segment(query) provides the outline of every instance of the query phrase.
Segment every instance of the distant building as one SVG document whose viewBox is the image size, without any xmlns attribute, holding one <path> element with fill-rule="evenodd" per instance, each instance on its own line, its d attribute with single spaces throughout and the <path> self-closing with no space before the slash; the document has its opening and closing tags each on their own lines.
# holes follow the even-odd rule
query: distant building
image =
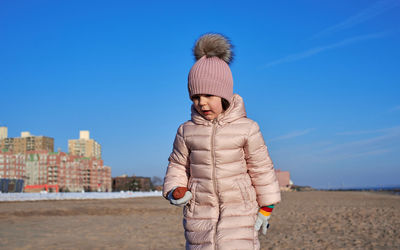
<svg viewBox="0 0 400 250">
<path fill-rule="evenodd" d="M 290 189 L 293 184 L 293 183 L 290 178 L 290 172 L 288 171 L 275 170 L 275 171 L 278 181 L 280 188 L 284 190 L 285 189 Z"/>
<path fill-rule="evenodd" d="M 0 149 L 4 152 L 10 152 L 16 154 L 24 154 L 28 151 L 41 150 L 45 150 L 50 152 L 54 152 L 54 139 L 49 137 L 41 136 L 36 136 L 32 135 L 28 132 L 22 132 L 21 137 L 11 138 L 6 137 L 0 140 Z M 6 129 L 2 131 L 2 136 L 7 136 L 7 127 L 1 127 Z"/>
<path fill-rule="evenodd" d="M 147 191 L 151 190 L 151 179 L 148 177 L 142 177 L 136 176 L 128 177 L 126 174 L 122 176 L 112 178 L 112 189 L 115 191 Z"/>
<path fill-rule="evenodd" d="M 80 139 L 76 140 L 70 140 L 71 154 L 60 152 L 54 152 L 54 139 L 49 137 L 41 136 L 33 136 L 29 132 L 25 131 L 21 133 L 21 137 L 13 138 L 8 138 L 8 134 L 7 127 L 0 127 L 0 178 L 9 179 L 21 179 L 26 186 L 31 186 L 33 191 L 36 186 L 54 186 L 61 191 L 112 191 L 111 172 L 111 168 L 103 165 L 103 161 L 101 158 L 101 149 L 99 144 L 94 140 L 89 138 L 89 131 L 80 131 Z"/>
<path fill-rule="evenodd" d="M 22 192 L 24 187 L 24 180 L 20 179 L 14 179 L 0 178 L 0 192 L 3 193 L 9 193 L 18 192 Z"/>
<path fill-rule="evenodd" d="M 26 155 L 25 160 L 25 169 L 26 179 L 25 184 L 28 185 L 40 185 L 47 184 L 47 160 L 44 160 L 44 156 L 43 155 L 41 162 L 39 159 L 39 154 L 38 154 L 31 153 Z"/>
<path fill-rule="evenodd" d="M 61 191 L 111 191 L 111 168 L 103 165 L 103 161 L 100 159 L 69 155 L 63 152 L 50 152 L 43 150 L 39 151 L 30 151 L 25 154 L 14 154 L 10 152 L 0 152 L 0 178 L 21 179 L 25 180 L 25 185 L 57 185 Z"/>
<path fill-rule="evenodd" d="M 25 155 L 23 154 L 14 154 L 10 152 L 0 152 L 0 178 L 18 179 L 22 179 L 26 178 L 25 165 Z"/>
<path fill-rule="evenodd" d="M 8 128 L 4 126 L 0 126 L 0 140 L 3 139 L 7 138 L 8 136 Z"/>
<path fill-rule="evenodd" d="M 27 172 L 28 179 L 27 183 L 40 184 L 58 185 L 61 191 L 111 191 L 111 168 L 103 165 L 103 160 L 94 157 L 90 158 L 86 157 L 69 155 L 63 152 L 49 153 L 42 151 L 38 151 L 29 153 L 29 165 L 34 166 L 38 166 L 39 168 L 32 167 L 35 171 Z M 47 179 L 44 183 L 42 178 L 47 178 Z"/>
<path fill-rule="evenodd" d="M 98 159 L 101 159 L 101 148 L 100 144 L 93 139 L 90 139 L 89 133 L 91 132 L 87 131 L 80 131 L 80 137 L 81 138 L 77 139 L 68 140 L 68 150 L 71 155 L 89 157 L 94 157 Z"/>
</svg>

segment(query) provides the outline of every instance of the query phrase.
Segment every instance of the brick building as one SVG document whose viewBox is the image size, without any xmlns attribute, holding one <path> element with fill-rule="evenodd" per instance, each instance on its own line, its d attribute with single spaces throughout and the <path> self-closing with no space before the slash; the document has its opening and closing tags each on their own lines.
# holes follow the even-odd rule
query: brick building
<svg viewBox="0 0 400 250">
<path fill-rule="evenodd" d="M 10 152 L 0 152 L 0 178 L 24 179 L 26 177 L 25 162 L 25 155 L 21 154 L 14 154 Z"/>
<path fill-rule="evenodd" d="M 54 139 L 50 137 L 42 136 L 36 136 L 32 135 L 28 132 L 22 132 L 20 137 L 11 138 L 7 137 L 7 130 L 3 130 L 2 135 L 3 139 L 0 139 L 0 150 L 7 151 L 16 154 L 25 154 L 29 151 L 40 150 L 45 150 L 50 152 L 54 152 Z M 5 126 L 1 128 L 6 128 Z"/>
<path fill-rule="evenodd" d="M 90 158 L 79 156 L 75 156 L 62 152 L 50 152 L 43 150 L 38 151 L 30 151 L 25 154 L 13 154 L 10 152 L 0 152 L 0 178 L 10 178 L 23 179 L 26 185 L 58 185 L 61 191 L 111 191 L 111 168 L 103 165 L 103 160 L 94 157 Z"/>
<path fill-rule="evenodd" d="M 293 184 L 293 183 L 290 178 L 290 172 L 288 171 L 275 170 L 275 171 L 281 190 L 286 190 L 290 189 Z"/>
<path fill-rule="evenodd" d="M 54 139 L 49 137 L 41 136 L 34 136 L 27 132 L 22 132 L 21 137 L 13 138 L 9 138 L 7 127 L 0 126 L 0 178 L 19 179 L 23 179 L 26 185 L 32 186 L 43 185 L 55 185 L 62 191 L 111 191 L 111 168 L 103 165 L 103 161 L 101 158 L 101 146 L 95 141 L 89 138 L 89 131 L 80 131 L 80 139 L 76 140 L 69 140 L 69 145 L 70 153 L 58 152 L 54 152 Z"/>
<path fill-rule="evenodd" d="M 148 177 L 142 177 L 136 176 L 128 177 L 126 174 L 122 176 L 112 178 L 112 189 L 115 191 L 147 191 L 151 190 L 151 179 Z"/>
</svg>

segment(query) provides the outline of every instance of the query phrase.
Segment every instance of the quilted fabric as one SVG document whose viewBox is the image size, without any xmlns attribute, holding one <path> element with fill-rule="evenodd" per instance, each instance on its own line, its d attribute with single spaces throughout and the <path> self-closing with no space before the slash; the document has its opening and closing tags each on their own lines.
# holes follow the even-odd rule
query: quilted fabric
<svg viewBox="0 0 400 250">
<path fill-rule="evenodd" d="M 184 225 L 187 249 L 259 249 L 258 232 L 254 230 L 254 226 L 259 207 L 275 204 L 280 201 L 280 189 L 268 151 L 257 123 L 247 117 L 243 101 L 239 95 L 233 95 L 230 107 L 216 119 L 212 121 L 205 120 L 192 106 L 192 118 L 180 126 L 177 132 L 164 181 L 163 192 L 164 198 L 174 186 L 187 187 L 192 192 L 193 196 L 189 203 L 184 207 Z"/>
</svg>

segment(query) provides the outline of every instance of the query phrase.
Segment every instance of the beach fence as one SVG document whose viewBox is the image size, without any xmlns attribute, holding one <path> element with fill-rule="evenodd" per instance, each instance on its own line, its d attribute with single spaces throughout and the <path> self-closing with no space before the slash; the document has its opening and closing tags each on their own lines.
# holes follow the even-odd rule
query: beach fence
<svg viewBox="0 0 400 250">
<path fill-rule="evenodd" d="M 22 192 L 24 188 L 24 180 L 22 179 L 15 179 L 1 178 L 0 181 L 0 192 L 3 193 L 9 193 Z"/>
<path fill-rule="evenodd" d="M 59 188 L 58 184 L 51 185 L 49 184 L 44 184 L 40 185 L 29 185 L 25 186 L 24 191 L 24 192 L 29 193 L 36 193 L 45 191 L 46 192 L 54 192 L 58 193 L 59 192 Z"/>
</svg>

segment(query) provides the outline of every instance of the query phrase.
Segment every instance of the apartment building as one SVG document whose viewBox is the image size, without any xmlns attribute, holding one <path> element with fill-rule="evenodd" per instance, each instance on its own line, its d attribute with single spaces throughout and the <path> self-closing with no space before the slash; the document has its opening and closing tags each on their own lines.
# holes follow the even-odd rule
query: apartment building
<svg viewBox="0 0 400 250">
<path fill-rule="evenodd" d="M 21 154 L 14 154 L 10 152 L 0 152 L 0 178 L 5 178 L 22 179 L 26 178 L 25 161 L 25 155 Z"/>
<path fill-rule="evenodd" d="M 8 128 L 4 126 L 0 126 L 0 140 L 8 137 Z"/>
<path fill-rule="evenodd" d="M 101 159 L 101 148 L 100 144 L 93 139 L 90 139 L 90 132 L 88 131 L 80 131 L 80 137 L 81 138 L 77 139 L 68 140 L 68 150 L 71 155 L 89 157 L 94 157 L 98 159 Z"/>
<path fill-rule="evenodd" d="M 111 191 L 111 168 L 103 165 L 103 161 L 94 157 L 91 158 L 79 156 L 75 156 L 62 152 L 51 152 L 43 150 L 29 151 L 25 154 L 14 154 L 10 152 L 0 152 L 0 178 L 8 178 L 23 179 L 26 185 L 42 185 L 46 184 L 53 185 L 58 185 L 61 191 Z"/>
<path fill-rule="evenodd" d="M 7 127 L 1 127 L 4 128 L 0 137 L 0 148 L 3 151 L 7 151 L 16 154 L 25 154 L 29 151 L 40 150 L 45 150 L 50 152 L 54 152 L 54 139 L 49 137 L 41 136 L 35 136 L 30 134 L 30 132 L 22 132 L 21 137 L 11 138 L 7 137 Z M 5 138 L 1 138 L 5 136 Z"/>
</svg>

